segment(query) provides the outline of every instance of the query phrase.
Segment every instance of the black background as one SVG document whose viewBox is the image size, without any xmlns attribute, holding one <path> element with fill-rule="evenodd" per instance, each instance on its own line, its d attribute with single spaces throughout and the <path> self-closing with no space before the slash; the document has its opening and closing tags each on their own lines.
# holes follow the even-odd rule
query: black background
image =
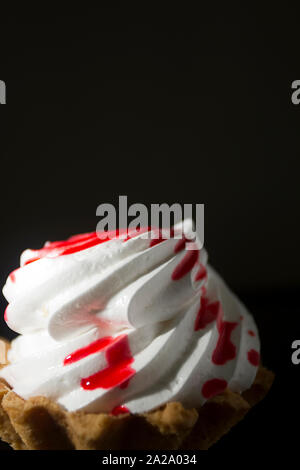
<svg viewBox="0 0 300 470">
<path fill-rule="evenodd" d="M 298 293 L 300 283 L 299 256 L 299 124 L 300 108 L 291 103 L 291 82 L 300 78 L 299 55 L 297 49 L 299 12 L 287 6 L 278 8 L 212 6 L 198 9 L 182 4 L 181 8 L 154 6 L 148 9 L 129 6 L 109 8 L 25 8 L 2 13 L 0 20 L 1 59 L 0 78 L 7 84 L 7 105 L 0 107 L 1 129 L 1 217 L 0 274 L 2 285 L 11 270 L 17 267 L 20 252 L 27 247 L 38 248 L 47 240 L 61 239 L 75 233 L 95 230 L 97 222 L 96 209 L 101 202 L 117 203 L 119 195 L 128 195 L 128 203 L 205 203 L 205 242 L 212 263 L 253 312 L 261 331 L 263 360 L 277 374 L 276 382 L 268 398 L 214 448 L 254 450 L 260 446 L 271 449 L 275 445 L 287 448 L 297 442 L 291 426 L 299 414 L 297 368 L 291 364 L 291 342 L 300 336 Z M 1 318 L 0 333 L 12 338 Z M 1 310 L 7 303 L 1 298 Z"/>
</svg>

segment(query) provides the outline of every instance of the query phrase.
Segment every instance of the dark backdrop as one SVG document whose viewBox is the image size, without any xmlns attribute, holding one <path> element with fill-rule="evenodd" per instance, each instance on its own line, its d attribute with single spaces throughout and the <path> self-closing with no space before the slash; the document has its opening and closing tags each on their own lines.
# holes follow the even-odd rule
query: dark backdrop
<svg viewBox="0 0 300 470">
<path fill-rule="evenodd" d="M 297 336 L 299 308 L 296 301 L 300 280 L 299 259 L 299 124 L 300 108 L 291 104 L 291 82 L 300 78 L 297 45 L 298 26 L 297 12 L 288 7 L 267 9 L 239 7 L 233 10 L 217 7 L 194 9 L 188 7 L 164 9 L 96 8 L 48 9 L 32 10 L 27 7 L 2 14 L 0 19 L 1 57 L 0 78 L 7 83 L 7 105 L 1 107 L 1 212 L 0 279 L 3 284 L 8 273 L 17 266 L 20 252 L 27 247 L 38 248 L 47 240 L 61 239 L 77 232 L 94 230 L 97 222 L 96 207 L 103 202 L 117 203 L 118 195 L 128 195 L 129 203 L 205 203 L 205 242 L 212 263 L 252 309 L 262 331 L 264 360 L 279 376 L 270 398 L 218 447 L 223 448 L 250 444 L 245 437 L 251 424 L 255 431 L 251 434 L 257 445 L 267 434 L 275 438 L 272 422 L 275 410 L 283 421 L 293 410 L 280 409 L 283 393 L 296 394 L 296 374 L 290 360 L 290 344 Z M 0 333 L 10 336 L 2 320 Z M 5 301 L 1 299 L 0 307 L 4 311 Z"/>
</svg>

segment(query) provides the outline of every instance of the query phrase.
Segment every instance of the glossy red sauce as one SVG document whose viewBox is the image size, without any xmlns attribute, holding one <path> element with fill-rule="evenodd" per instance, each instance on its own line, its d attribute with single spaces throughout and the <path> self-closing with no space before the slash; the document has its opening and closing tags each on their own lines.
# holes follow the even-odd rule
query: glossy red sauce
<svg viewBox="0 0 300 470">
<path fill-rule="evenodd" d="M 108 336 L 99 339 L 89 344 L 88 346 L 81 348 L 70 354 L 65 358 L 63 364 L 66 365 L 71 364 L 99 351 L 112 344 L 120 338 L 120 336 L 119 336 L 115 338 Z"/>
<path fill-rule="evenodd" d="M 248 352 L 248 360 L 250 363 L 252 365 L 256 367 L 259 366 L 260 360 L 260 354 L 256 350 L 252 349 L 249 351 Z"/>
<path fill-rule="evenodd" d="M 227 362 L 234 359 L 236 356 L 236 346 L 232 343 L 231 338 L 231 334 L 238 324 L 239 323 L 233 322 L 223 321 L 219 315 L 217 323 L 219 335 L 216 347 L 212 355 L 212 362 L 217 365 L 223 365 Z"/>
<path fill-rule="evenodd" d="M 219 313 L 221 312 L 220 307 L 220 302 L 216 301 L 217 302 L 210 302 L 208 298 L 202 295 L 200 302 L 200 307 L 197 313 L 194 329 L 196 331 L 203 329 L 208 325 L 217 319 Z"/>
<path fill-rule="evenodd" d="M 149 230 L 149 228 L 142 228 L 138 230 L 118 229 L 115 231 L 109 231 L 101 233 L 94 232 L 76 235 L 71 237 L 64 241 L 49 242 L 42 248 L 38 250 L 32 250 L 32 257 L 25 262 L 25 265 L 33 262 L 47 256 L 53 258 L 78 252 L 109 241 L 114 238 L 122 238 L 123 241 L 127 241 Z"/>
<path fill-rule="evenodd" d="M 122 406 L 116 406 L 111 412 L 112 415 L 117 416 L 122 414 L 126 414 L 131 412 L 129 410 L 126 406 L 120 405 Z"/>
<path fill-rule="evenodd" d="M 222 379 L 214 378 L 216 379 L 207 380 L 209 381 L 205 382 L 202 388 L 202 394 L 204 398 L 208 399 L 213 397 L 221 393 L 227 388 L 227 384 L 226 380 Z"/>
<path fill-rule="evenodd" d="M 81 378 L 81 385 L 84 390 L 93 390 L 99 388 L 108 389 L 119 385 L 122 388 L 127 387 L 131 378 L 135 374 L 135 370 L 130 365 L 135 361 L 131 354 L 127 335 L 121 335 L 115 338 L 109 337 L 105 337 L 95 341 L 83 348 L 81 348 L 67 356 L 64 361 L 64 366 L 73 363 L 82 359 L 101 350 L 105 350 L 105 354 L 107 362 L 107 367 L 85 378 Z"/>
<path fill-rule="evenodd" d="M 199 256 L 199 250 L 187 250 L 186 253 L 174 270 L 172 274 L 172 280 L 176 281 L 181 279 L 189 273 L 197 263 Z"/>
<path fill-rule="evenodd" d="M 200 263 L 200 267 L 196 274 L 195 279 L 196 282 L 204 279 L 207 277 L 207 272 L 206 267 L 201 264 Z"/>
</svg>

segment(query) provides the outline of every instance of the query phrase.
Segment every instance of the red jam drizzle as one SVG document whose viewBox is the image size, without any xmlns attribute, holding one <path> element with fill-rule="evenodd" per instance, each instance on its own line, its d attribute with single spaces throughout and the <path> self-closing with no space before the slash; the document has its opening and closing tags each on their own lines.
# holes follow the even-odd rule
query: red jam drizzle
<svg viewBox="0 0 300 470">
<path fill-rule="evenodd" d="M 121 238 L 126 241 L 148 230 L 148 228 L 142 228 L 138 230 L 118 229 L 114 231 L 108 231 L 102 233 L 94 232 L 76 235 L 71 237 L 64 241 L 49 242 L 45 244 L 45 246 L 39 250 L 32 250 L 32 257 L 25 262 L 25 265 L 33 262 L 47 256 L 53 258 L 78 252 L 106 242 L 114 238 Z"/>
<path fill-rule="evenodd" d="M 129 409 L 126 406 L 122 405 L 121 406 L 117 406 L 111 411 L 111 415 L 118 416 L 118 415 L 130 413 Z"/>
<path fill-rule="evenodd" d="M 74 352 L 68 355 L 64 360 L 63 364 L 66 365 L 71 364 L 99 351 L 112 344 L 120 338 L 120 336 L 119 336 L 115 338 L 108 336 L 99 339 L 89 344 L 88 346 L 81 348 Z"/>
<path fill-rule="evenodd" d="M 157 237 L 150 240 L 149 247 L 153 247 L 166 240 L 163 229 L 147 227 L 142 227 L 138 229 L 118 229 L 114 231 L 109 231 L 100 233 L 96 232 L 86 233 L 72 236 L 64 241 L 47 242 L 44 247 L 38 250 L 31 250 L 32 256 L 24 263 L 26 265 L 45 257 L 54 258 L 78 252 L 106 242 L 114 238 L 121 238 L 125 242 L 139 235 L 148 231 L 156 231 Z M 174 281 L 181 279 L 189 272 L 190 272 L 197 262 L 199 257 L 199 249 L 187 250 L 186 254 L 175 269 L 172 275 Z M 184 236 L 178 241 L 173 252 L 178 253 L 184 249 L 187 243 L 191 243 L 195 240 L 189 240 Z M 204 275 L 204 266 L 198 271 L 198 276 L 206 275 L 206 269 Z M 174 236 L 174 228 L 170 228 L 169 233 L 170 238 Z M 11 278 L 13 281 L 13 272 Z"/>
<path fill-rule="evenodd" d="M 217 365 L 223 365 L 227 362 L 234 359 L 236 356 L 236 347 L 231 341 L 231 334 L 238 324 L 239 323 L 233 322 L 223 321 L 219 315 L 217 325 L 219 333 L 219 336 L 216 347 L 212 355 L 212 362 Z"/>
<path fill-rule="evenodd" d="M 259 366 L 260 358 L 260 354 L 256 350 L 252 349 L 249 351 L 248 352 L 248 360 L 250 363 L 251 364 L 256 367 Z"/>
<path fill-rule="evenodd" d="M 205 267 L 201 264 L 200 263 L 200 267 L 197 273 L 196 272 L 195 281 L 197 282 L 201 280 L 202 280 L 207 277 L 207 271 Z"/>
<path fill-rule="evenodd" d="M 186 244 L 193 243 L 195 242 L 195 239 L 188 239 L 184 234 L 180 240 L 179 238 L 179 240 L 175 246 L 174 251 L 176 254 L 180 252 L 181 251 L 186 248 Z M 193 250 L 189 250 L 187 251 L 191 251 Z M 195 249 L 194 251 L 196 251 Z"/>
<path fill-rule="evenodd" d="M 108 240 L 104 239 L 99 239 L 96 232 L 91 233 L 76 235 L 64 241 L 59 241 L 46 243 L 44 247 L 39 250 L 32 250 L 32 257 L 28 259 L 25 263 L 26 265 L 47 256 L 52 257 L 56 257 L 77 252 L 104 242 Z"/>
<path fill-rule="evenodd" d="M 126 388 L 128 386 L 130 378 L 135 374 L 135 370 L 130 367 L 134 360 L 131 354 L 127 335 L 120 335 L 115 338 L 109 336 L 101 338 L 91 343 L 87 346 L 79 349 L 66 357 L 63 362 L 64 365 L 69 365 L 101 350 L 106 349 L 105 353 L 108 366 L 96 373 L 88 377 L 81 380 L 81 386 L 86 390 L 93 390 L 97 388 L 111 388 L 118 385 L 122 388 Z"/>
<path fill-rule="evenodd" d="M 193 268 L 197 262 L 198 260 L 199 254 L 199 250 L 187 250 L 186 254 L 184 256 L 174 270 L 172 274 L 172 280 L 176 281 L 181 279 L 189 273 Z"/>
<path fill-rule="evenodd" d="M 200 302 L 200 307 L 198 311 L 194 327 L 194 330 L 197 331 L 205 328 L 211 323 L 217 319 L 218 315 L 221 311 L 220 304 L 218 301 L 210 303 L 208 298 L 202 295 Z"/>
<path fill-rule="evenodd" d="M 186 238 L 184 236 L 181 240 L 180 238 L 179 240 L 175 246 L 174 250 L 174 254 L 175 252 L 176 254 L 180 252 L 185 249 L 186 242 Z"/>
<path fill-rule="evenodd" d="M 202 388 L 202 394 L 204 398 L 208 399 L 213 397 L 221 393 L 226 389 L 227 385 L 227 384 L 226 380 L 222 379 L 214 378 L 216 379 L 207 380 L 209 381 L 205 382 Z"/>
<path fill-rule="evenodd" d="M 205 285 L 202 285 L 201 289 L 200 290 L 202 295 L 205 296 L 206 296 L 207 292 L 207 289 Z"/>
<path fill-rule="evenodd" d="M 93 390 L 99 388 L 108 389 L 119 385 L 122 388 L 127 387 L 131 378 L 135 374 L 135 370 L 130 365 L 135 361 L 131 354 L 127 335 L 121 335 L 118 340 L 113 342 L 111 345 L 106 347 L 105 353 L 108 366 L 96 373 L 88 377 L 81 380 L 81 385 L 84 390 Z"/>
<path fill-rule="evenodd" d="M 86 390 L 93 390 L 97 388 L 110 388 L 118 385 L 122 388 L 126 388 L 129 383 L 129 379 L 135 374 L 135 370 L 130 367 L 130 365 L 134 360 L 131 354 L 127 335 L 121 335 L 115 338 L 109 336 L 101 338 L 78 350 L 68 355 L 64 360 L 63 365 L 69 365 L 101 350 L 106 349 L 105 353 L 108 366 L 100 371 L 88 377 L 81 380 L 81 386 Z"/>
</svg>

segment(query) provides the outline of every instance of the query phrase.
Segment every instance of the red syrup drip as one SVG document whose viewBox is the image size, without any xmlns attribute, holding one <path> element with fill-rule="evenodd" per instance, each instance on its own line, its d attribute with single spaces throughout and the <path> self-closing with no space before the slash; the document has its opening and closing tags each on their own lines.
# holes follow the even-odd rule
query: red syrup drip
<svg viewBox="0 0 300 470">
<path fill-rule="evenodd" d="M 135 370 L 129 367 L 134 360 L 131 354 L 127 335 L 121 335 L 115 338 L 109 336 L 101 338 L 78 350 L 68 355 L 64 360 L 63 364 L 68 365 L 80 360 L 103 349 L 106 349 L 105 353 L 108 367 L 88 377 L 81 380 L 81 387 L 87 390 L 92 390 L 98 388 L 109 388 L 120 385 L 120 388 L 126 388 L 129 383 L 129 379 L 135 374 Z"/>
<path fill-rule="evenodd" d="M 205 278 L 207 276 L 207 272 L 206 267 L 201 264 L 200 263 L 200 267 L 197 273 L 196 272 L 195 280 L 196 282 L 201 280 Z"/>
<path fill-rule="evenodd" d="M 131 354 L 127 335 L 122 335 L 119 339 L 109 346 L 107 347 L 105 352 L 108 365 L 107 367 L 92 375 L 81 380 L 81 387 L 86 390 L 93 390 L 99 388 L 108 389 L 119 385 L 122 388 L 127 388 L 129 381 L 135 373 L 135 371 L 130 365 L 135 361 Z"/>
<path fill-rule="evenodd" d="M 176 281 L 181 279 L 191 271 L 197 262 L 199 257 L 199 250 L 187 250 L 186 254 L 184 256 L 174 270 L 172 274 L 172 280 Z M 176 251 L 176 246 L 175 249 Z"/>
<path fill-rule="evenodd" d="M 184 236 L 183 238 L 179 240 L 175 246 L 174 251 L 176 254 L 185 249 L 186 239 Z"/>
<path fill-rule="evenodd" d="M 47 256 L 53 258 L 78 252 L 106 242 L 116 238 L 122 238 L 124 242 L 148 230 L 148 228 L 143 228 L 138 230 L 118 229 L 114 231 L 109 231 L 101 233 L 94 232 L 83 234 L 73 236 L 64 241 L 59 241 L 46 243 L 44 247 L 39 250 L 32 250 L 32 257 L 25 262 L 26 265 Z"/>
<path fill-rule="evenodd" d="M 198 311 L 194 327 L 194 330 L 197 331 L 203 329 L 208 325 L 217 319 L 219 312 L 221 312 L 220 307 L 220 302 L 217 301 L 215 302 L 210 303 L 208 298 L 204 296 L 202 296 L 200 302 L 200 307 Z"/>
<path fill-rule="evenodd" d="M 202 388 L 202 394 L 204 398 L 208 399 L 213 397 L 221 393 L 226 389 L 227 385 L 227 384 L 226 380 L 222 379 L 214 378 L 216 379 L 207 380 L 209 381 L 205 382 Z"/>
<path fill-rule="evenodd" d="M 256 336 L 254 331 L 250 330 L 248 330 L 248 335 L 253 336 L 251 337 L 255 337 Z"/>
<path fill-rule="evenodd" d="M 122 406 L 117 406 L 111 411 L 111 415 L 116 416 L 123 414 L 125 414 L 130 413 L 129 409 L 125 406 L 121 405 Z"/>
<path fill-rule="evenodd" d="M 109 345 L 111 345 L 121 337 L 122 336 L 119 336 L 115 338 L 108 336 L 99 339 L 89 344 L 88 346 L 81 348 L 74 352 L 70 354 L 65 358 L 63 363 L 64 365 L 68 365 L 78 361 L 82 359 L 103 349 Z"/>
<path fill-rule="evenodd" d="M 112 231 L 108 231 L 100 233 L 96 232 L 86 233 L 72 236 L 66 240 L 46 243 L 44 247 L 38 250 L 31 250 L 33 256 L 25 262 L 25 265 L 29 264 L 42 258 L 47 256 L 53 258 L 69 254 L 72 254 L 111 240 L 115 238 L 120 238 L 125 242 L 145 232 L 155 230 L 159 231 L 158 238 L 151 240 L 150 247 L 154 246 L 168 239 L 163 236 L 163 230 L 149 227 L 142 227 L 138 229 L 119 229 Z M 170 236 L 174 237 L 174 229 L 170 228 Z M 184 246 L 186 239 L 180 241 Z"/>
<path fill-rule="evenodd" d="M 234 359 L 236 356 L 236 347 L 231 341 L 231 334 L 238 324 L 239 323 L 233 322 L 223 321 L 220 315 L 219 317 L 218 315 L 217 328 L 218 326 L 219 336 L 216 347 L 212 355 L 212 362 L 217 365 L 223 365 L 227 362 Z"/>
<path fill-rule="evenodd" d="M 183 237 L 180 239 L 179 240 L 175 246 L 174 251 L 175 253 L 179 253 L 181 251 L 186 248 L 186 244 L 190 243 L 194 243 L 195 239 L 188 239 L 184 234 Z M 187 250 L 190 251 L 192 250 Z M 198 250 L 193 250 L 196 251 Z"/>
<path fill-rule="evenodd" d="M 206 286 L 203 285 L 201 288 L 201 292 L 204 297 L 207 293 L 207 289 Z"/>
<path fill-rule="evenodd" d="M 260 354 L 256 350 L 252 349 L 249 351 L 248 352 L 248 360 L 250 363 L 252 365 L 256 367 L 259 366 L 260 358 Z"/>
<path fill-rule="evenodd" d="M 25 262 L 25 266 L 26 265 L 47 256 L 56 257 L 77 252 L 104 242 L 105 240 L 99 239 L 96 232 L 93 233 L 78 235 L 71 237 L 64 241 L 60 241 L 47 243 L 44 247 L 39 250 L 32 250 L 32 257 Z"/>
</svg>

